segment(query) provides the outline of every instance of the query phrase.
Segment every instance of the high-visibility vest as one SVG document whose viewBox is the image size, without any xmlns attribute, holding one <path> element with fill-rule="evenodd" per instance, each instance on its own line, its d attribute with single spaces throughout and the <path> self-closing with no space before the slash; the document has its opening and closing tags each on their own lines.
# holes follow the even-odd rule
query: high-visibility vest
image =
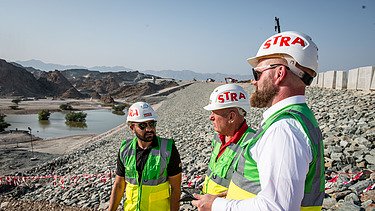
<svg viewBox="0 0 375 211">
<path fill-rule="evenodd" d="M 222 143 L 217 133 L 216 132 L 213 141 L 212 139 L 212 144 L 213 150 L 211 155 L 207 172 L 203 186 L 203 193 L 208 194 L 216 195 L 223 192 L 227 191 L 229 184 L 231 178 L 234 171 L 233 167 L 234 162 L 238 156 L 241 152 L 247 141 L 254 135 L 255 131 L 249 127 L 245 132 L 237 143 L 237 144 L 233 143 L 227 146 L 224 151 L 218 159 L 216 159 L 221 147 Z"/>
<path fill-rule="evenodd" d="M 276 121 L 287 118 L 292 118 L 297 120 L 302 126 L 308 137 L 313 157 L 311 162 L 309 165 L 309 170 L 306 176 L 304 195 L 301 205 L 301 210 L 321 210 L 324 197 L 325 180 L 324 171 L 324 148 L 322 139 L 322 135 L 312 111 L 311 111 L 304 102 L 303 104 L 296 104 L 288 106 L 278 111 L 266 120 L 262 126 L 253 137 L 240 156 L 235 168 L 235 172 L 232 177 L 228 190 L 227 199 L 243 199 L 255 197 L 261 190 L 259 177 L 259 173 L 256 162 L 252 158 L 250 154 L 250 150 L 254 145 L 263 135 L 268 128 Z"/>
<path fill-rule="evenodd" d="M 173 140 L 157 137 L 158 145 L 157 147 L 151 149 L 142 173 L 141 181 L 138 180 L 138 173 L 136 169 L 136 156 L 137 138 L 135 137 L 132 139 L 123 141 L 120 148 L 120 158 L 125 168 L 126 194 L 126 199 L 124 205 L 124 210 L 128 211 L 129 210 L 170 210 L 170 187 L 167 174 L 167 168 L 171 155 Z"/>
</svg>

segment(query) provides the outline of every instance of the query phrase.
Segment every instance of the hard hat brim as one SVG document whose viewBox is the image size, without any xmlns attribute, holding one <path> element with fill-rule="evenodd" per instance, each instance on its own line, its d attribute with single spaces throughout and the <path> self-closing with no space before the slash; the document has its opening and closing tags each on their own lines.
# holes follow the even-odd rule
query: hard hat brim
<svg viewBox="0 0 375 211">
<path fill-rule="evenodd" d="M 260 56 L 251 57 L 247 59 L 247 62 L 254 68 L 258 65 L 260 60 L 262 59 L 271 58 L 285 58 L 286 54 L 275 53 L 273 54 L 272 54 Z"/>
<path fill-rule="evenodd" d="M 258 63 L 258 57 L 251 57 L 247 59 L 247 62 L 254 68 L 258 65 L 259 61 Z"/>
<path fill-rule="evenodd" d="M 214 110 L 218 110 L 219 109 L 212 104 L 210 104 L 208 105 L 204 107 L 202 107 L 206 110 L 210 111 Z"/>
<path fill-rule="evenodd" d="M 132 120 L 131 118 L 126 120 L 128 121 L 126 122 L 134 122 L 138 123 L 145 122 L 153 120 L 153 121 L 157 121 L 157 119 L 155 118 L 147 118 L 140 120 L 135 120 L 137 119 Z"/>
<path fill-rule="evenodd" d="M 204 107 L 202 107 L 206 110 L 211 111 L 223 109 L 230 108 L 241 108 L 247 112 L 249 112 L 249 109 L 247 108 L 242 107 L 244 106 L 239 106 L 227 105 L 223 105 L 219 107 L 214 105 L 215 104 L 210 104 L 208 105 Z"/>
</svg>

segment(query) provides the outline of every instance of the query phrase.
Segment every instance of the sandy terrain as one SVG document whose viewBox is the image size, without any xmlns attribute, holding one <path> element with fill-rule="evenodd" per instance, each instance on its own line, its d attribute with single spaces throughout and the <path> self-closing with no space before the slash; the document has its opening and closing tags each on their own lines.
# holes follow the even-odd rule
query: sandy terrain
<svg viewBox="0 0 375 211">
<path fill-rule="evenodd" d="M 0 134 L 0 175 L 8 175 L 23 171 L 44 163 L 54 158 L 71 152 L 79 148 L 92 139 L 95 135 L 85 135 L 62 137 L 64 138 L 48 139 L 44 140 L 35 138 L 32 142 L 29 134 L 25 133 L 12 133 L 7 134 Z"/>
<path fill-rule="evenodd" d="M 60 111 L 59 107 L 60 105 L 69 103 L 74 109 L 81 110 L 87 110 L 103 108 L 102 103 L 96 100 L 88 100 L 90 99 L 82 100 L 69 99 L 65 100 L 53 100 L 51 98 L 47 99 L 43 99 L 26 101 L 21 101 L 18 105 L 18 109 L 14 110 L 8 106 L 12 106 L 17 105 L 11 102 L 14 99 L 0 99 L 0 112 L 6 114 L 23 114 L 38 113 L 42 109 L 47 109 L 51 111 Z"/>
</svg>

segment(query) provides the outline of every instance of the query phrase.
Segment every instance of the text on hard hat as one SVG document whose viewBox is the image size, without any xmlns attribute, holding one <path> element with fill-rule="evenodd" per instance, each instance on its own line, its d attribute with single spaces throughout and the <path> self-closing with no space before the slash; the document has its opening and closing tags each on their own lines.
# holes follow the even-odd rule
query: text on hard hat
<svg viewBox="0 0 375 211">
<path fill-rule="evenodd" d="M 246 95 L 240 91 L 238 95 L 236 92 L 225 92 L 221 94 L 217 97 L 219 103 L 224 103 L 226 101 L 237 101 L 241 99 L 246 99 Z"/>
<path fill-rule="evenodd" d="M 135 116 L 139 116 L 139 112 L 138 109 L 134 108 L 133 109 L 129 109 L 129 111 L 128 116 L 132 117 Z"/>
<path fill-rule="evenodd" d="M 144 117 L 147 117 L 152 116 L 152 113 L 144 113 Z"/>
<path fill-rule="evenodd" d="M 286 36 L 278 35 L 280 36 L 275 36 L 265 42 L 263 46 L 264 49 L 267 49 L 274 45 L 279 45 L 280 47 L 285 46 L 296 45 L 298 44 L 302 46 L 303 47 L 305 46 L 305 42 L 302 38 L 298 37 L 293 37 L 293 40 L 291 36 Z"/>
</svg>

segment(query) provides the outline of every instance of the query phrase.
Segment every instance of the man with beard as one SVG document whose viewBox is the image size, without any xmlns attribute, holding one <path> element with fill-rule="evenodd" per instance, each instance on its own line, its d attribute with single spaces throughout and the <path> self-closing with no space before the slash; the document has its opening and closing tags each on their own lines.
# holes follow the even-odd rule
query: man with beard
<svg viewBox="0 0 375 211">
<path fill-rule="evenodd" d="M 135 135 L 133 139 L 123 141 L 119 150 L 117 162 L 116 176 L 110 199 L 109 210 L 116 210 L 126 190 L 126 199 L 124 203 L 124 210 L 170 210 L 175 211 L 179 210 L 179 201 L 181 193 L 181 174 L 182 170 L 180 156 L 172 139 L 163 138 L 156 136 L 156 128 L 157 114 L 148 103 L 142 102 L 136 102 L 128 110 L 127 122 L 130 128 Z"/>
<path fill-rule="evenodd" d="M 324 161 L 322 135 L 312 111 L 306 104 L 305 91 L 306 86 L 310 85 L 318 67 L 318 49 L 310 37 L 302 33 L 288 31 L 273 35 L 262 44 L 256 56 L 247 60 L 253 67 L 254 80 L 252 84 L 256 87 L 256 91 L 251 95 L 250 102 L 252 107 L 269 107 L 263 114 L 263 119 L 260 127 L 243 152 L 240 157 L 228 189 L 227 198 L 223 199 L 212 195 L 196 195 L 197 200 L 192 203 L 201 210 L 321 210 L 324 196 Z"/>
</svg>

